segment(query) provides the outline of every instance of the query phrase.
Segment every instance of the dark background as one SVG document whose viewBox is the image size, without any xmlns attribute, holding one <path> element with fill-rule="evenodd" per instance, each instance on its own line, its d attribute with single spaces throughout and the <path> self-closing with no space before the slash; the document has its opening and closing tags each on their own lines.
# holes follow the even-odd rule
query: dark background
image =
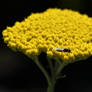
<svg viewBox="0 0 92 92">
<path fill-rule="evenodd" d="M 4 30 L 7 26 L 11 26 L 17 21 L 21 21 L 33 12 L 40 12 L 44 11 L 49 8 L 59 8 L 63 9 L 66 8 L 78 11 L 81 13 L 89 14 L 87 15 L 91 17 L 92 17 L 92 0 L 1 0 L 0 3 L 0 92 L 41 92 L 46 92 L 47 83 L 45 78 L 44 76 L 37 66 L 31 60 L 21 53 L 18 53 L 14 52 L 6 46 L 7 45 L 3 43 L 2 34 L 1 34 L 3 29 Z M 55 92 L 92 92 L 92 57 L 91 57 L 87 59 L 87 60 L 74 63 L 75 64 L 71 64 L 64 68 L 63 73 L 67 75 L 67 77 L 63 79 L 58 80 L 56 85 Z M 43 63 L 46 68 L 47 66 L 47 64 Z M 39 57 L 43 57 L 45 56 L 41 56 Z"/>
</svg>

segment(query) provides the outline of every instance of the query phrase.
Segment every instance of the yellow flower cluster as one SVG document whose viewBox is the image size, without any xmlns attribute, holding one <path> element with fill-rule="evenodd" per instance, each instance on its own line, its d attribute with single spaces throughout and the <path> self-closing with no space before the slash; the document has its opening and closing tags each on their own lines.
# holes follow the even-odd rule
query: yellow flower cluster
<svg viewBox="0 0 92 92">
<path fill-rule="evenodd" d="M 12 49 L 16 51 L 20 51 L 27 55 L 28 56 L 33 57 L 34 55 L 38 55 L 42 52 L 46 52 L 48 57 L 54 58 L 57 57 L 61 59 L 63 61 L 69 63 L 78 60 L 85 59 L 92 55 L 92 18 L 89 17 L 85 14 L 81 14 L 78 12 L 66 9 L 65 9 L 49 8 L 51 9 L 47 9 L 45 12 L 41 13 L 33 13 L 22 21 L 23 22 L 16 22 L 13 27 L 8 27 L 4 30 L 2 34 L 3 34 L 4 42 Z M 71 52 L 59 52 L 54 49 L 56 48 L 67 48 L 71 50 Z"/>
</svg>

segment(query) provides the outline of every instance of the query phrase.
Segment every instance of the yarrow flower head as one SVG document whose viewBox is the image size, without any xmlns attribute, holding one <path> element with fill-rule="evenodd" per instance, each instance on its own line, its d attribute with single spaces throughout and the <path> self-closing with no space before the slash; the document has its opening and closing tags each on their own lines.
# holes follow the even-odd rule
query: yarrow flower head
<svg viewBox="0 0 92 92">
<path fill-rule="evenodd" d="M 15 51 L 20 51 L 27 55 L 28 56 L 33 57 L 34 55 L 38 55 L 42 52 L 44 52 L 46 53 L 48 57 L 54 58 L 56 57 L 60 58 L 63 62 L 69 63 L 75 61 L 88 58 L 88 57 L 92 55 L 92 18 L 89 17 L 85 14 L 80 14 L 79 12 L 70 10 L 69 9 L 65 9 L 49 8 L 51 9 L 47 9 L 45 12 L 39 13 L 33 13 L 22 21 L 23 22 L 16 22 L 13 27 L 8 27 L 4 30 L 3 31 L 3 37 L 5 44 L 6 42 L 8 46 Z M 70 52 L 60 51 L 62 52 L 57 51 L 56 48 L 66 49 L 66 48 L 71 51 Z"/>
</svg>

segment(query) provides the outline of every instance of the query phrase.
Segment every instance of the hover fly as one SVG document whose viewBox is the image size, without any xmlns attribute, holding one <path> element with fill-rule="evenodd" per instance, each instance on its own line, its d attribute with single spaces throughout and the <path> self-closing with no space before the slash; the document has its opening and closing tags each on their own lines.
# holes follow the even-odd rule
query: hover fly
<svg viewBox="0 0 92 92">
<path fill-rule="evenodd" d="M 64 48 L 55 48 L 56 51 L 63 52 L 71 52 L 71 50 L 67 48 L 62 49 Z"/>
</svg>

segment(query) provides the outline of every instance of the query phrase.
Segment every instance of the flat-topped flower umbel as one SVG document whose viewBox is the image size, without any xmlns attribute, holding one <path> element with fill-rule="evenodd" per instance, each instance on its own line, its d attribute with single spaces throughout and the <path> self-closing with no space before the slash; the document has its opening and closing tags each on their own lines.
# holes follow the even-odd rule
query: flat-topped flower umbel
<svg viewBox="0 0 92 92">
<path fill-rule="evenodd" d="M 52 92 L 51 89 L 51 84 L 53 84 L 49 77 L 47 73 L 43 68 L 38 62 L 37 56 L 40 55 L 41 52 L 45 52 L 46 53 L 49 60 L 53 58 L 54 59 L 59 62 L 60 67 L 55 68 L 57 70 L 56 74 L 53 75 L 53 70 L 54 68 L 51 68 L 54 66 L 50 66 L 52 71 L 52 76 L 56 77 L 60 72 L 66 64 L 72 63 L 79 60 L 86 59 L 92 55 L 92 18 L 87 16 L 86 14 L 81 14 L 78 12 L 66 9 L 65 9 L 49 8 L 51 9 L 47 9 L 45 12 L 39 13 L 33 13 L 22 21 L 23 22 L 16 22 L 13 27 L 8 27 L 4 30 L 3 31 L 3 37 L 5 44 L 6 42 L 8 47 L 9 46 L 12 50 L 17 51 L 23 52 L 26 55 L 34 60 L 37 65 L 38 65 L 45 75 L 48 81 L 50 87 L 49 89 L 48 87 L 48 92 Z M 56 48 L 58 49 L 56 51 L 55 47 Z M 61 52 L 60 49 L 57 48 L 61 48 Z M 68 48 L 66 49 L 63 48 Z M 52 63 L 51 61 L 50 63 Z"/>
</svg>

